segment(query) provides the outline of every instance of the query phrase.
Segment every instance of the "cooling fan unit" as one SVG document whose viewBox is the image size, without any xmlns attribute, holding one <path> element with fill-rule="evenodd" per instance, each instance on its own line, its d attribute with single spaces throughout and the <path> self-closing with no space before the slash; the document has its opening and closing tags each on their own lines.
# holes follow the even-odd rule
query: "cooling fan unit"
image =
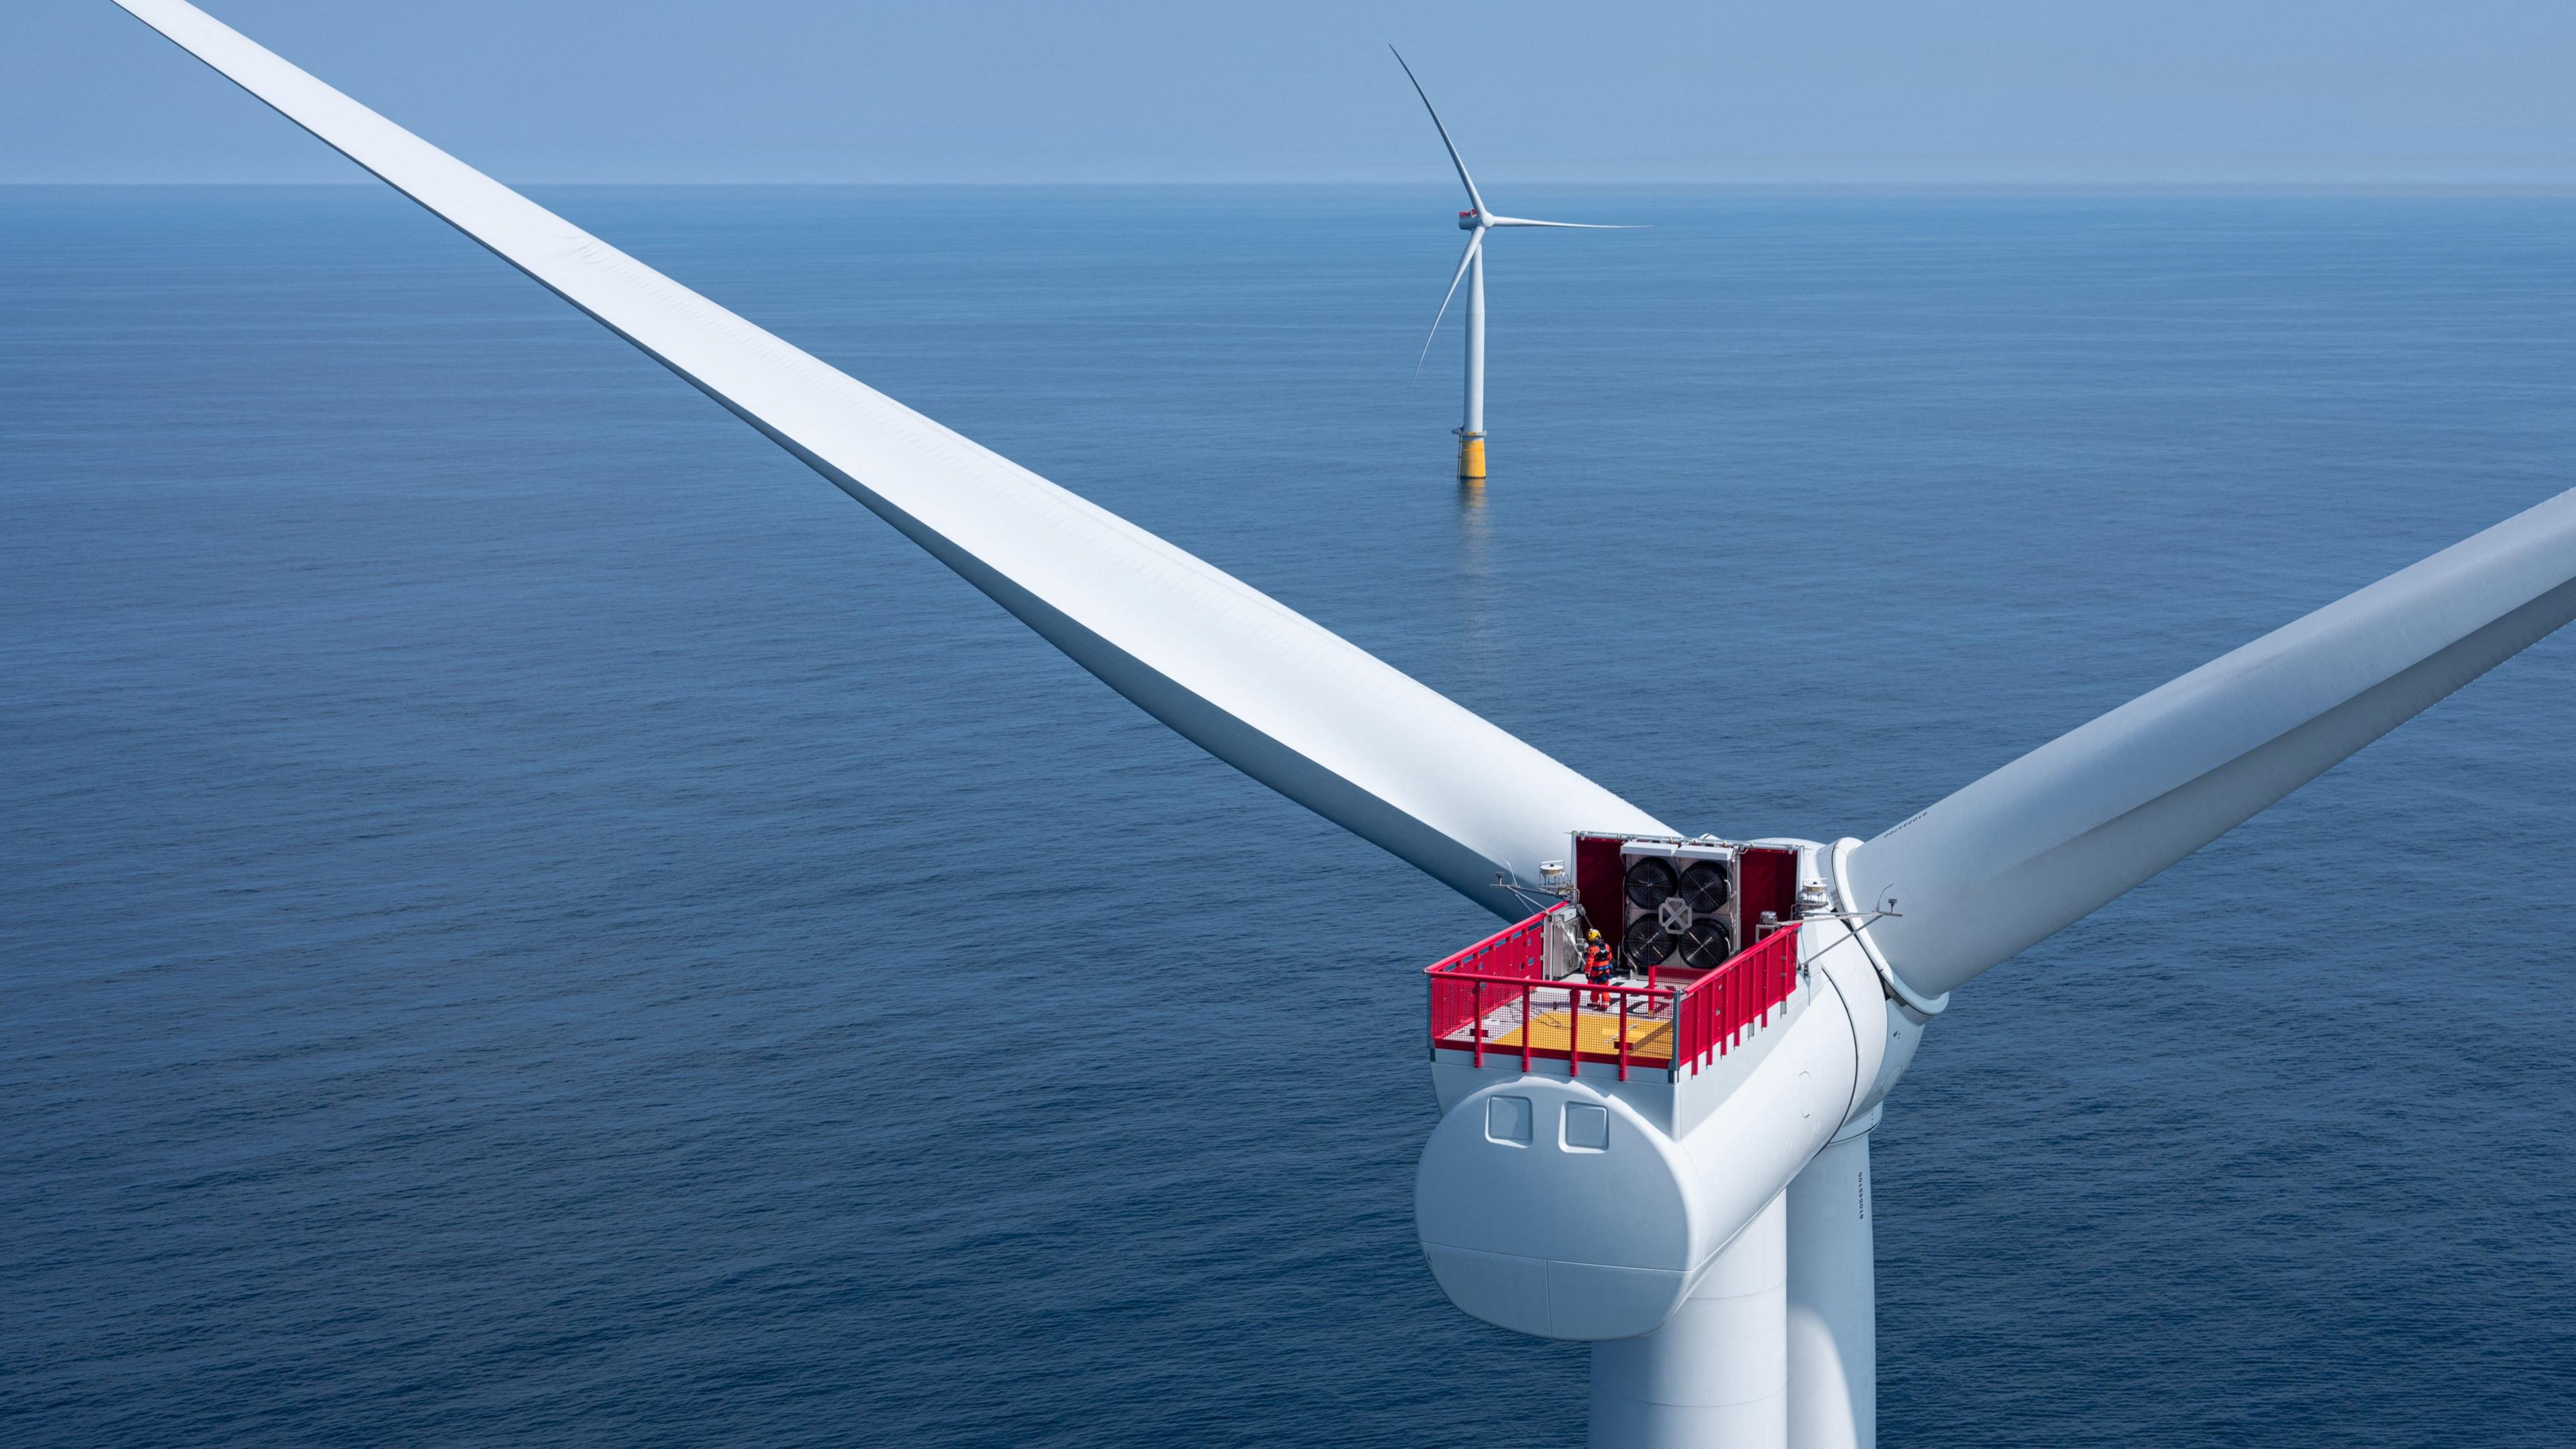
<svg viewBox="0 0 2576 1449">
<path fill-rule="evenodd" d="M 1734 954 L 1735 934 L 1728 909 L 1736 895 L 1727 860 L 1713 858 L 1677 860 L 1658 855 L 1631 856 L 1624 871 L 1623 890 L 1628 912 L 1620 955 L 1622 967 L 1634 973 L 1675 965 L 1694 971 L 1712 970 Z"/>
</svg>

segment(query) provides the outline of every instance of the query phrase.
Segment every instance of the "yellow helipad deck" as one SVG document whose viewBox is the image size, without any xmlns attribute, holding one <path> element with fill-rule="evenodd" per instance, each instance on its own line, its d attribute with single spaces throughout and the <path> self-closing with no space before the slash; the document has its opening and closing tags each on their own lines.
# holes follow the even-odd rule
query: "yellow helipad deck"
<svg viewBox="0 0 2576 1449">
<path fill-rule="evenodd" d="M 1628 1024 L 1628 1052 L 1633 1061 L 1670 1062 L 1672 1049 L 1672 1027 L 1670 1022 L 1633 1019 Z M 1581 1014 L 1581 1050 L 1585 1053 L 1616 1057 L 1619 1051 L 1618 1033 L 1620 1024 L 1616 1006 L 1603 1010 L 1585 1009 Z M 1556 1011 L 1537 1014 L 1529 1024 L 1529 1044 L 1533 1049 L 1565 1052 L 1568 1046 L 1570 1012 Z M 1523 1039 L 1522 1029 L 1516 1026 L 1508 1032 L 1486 1038 L 1486 1051 L 1518 1051 Z"/>
</svg>

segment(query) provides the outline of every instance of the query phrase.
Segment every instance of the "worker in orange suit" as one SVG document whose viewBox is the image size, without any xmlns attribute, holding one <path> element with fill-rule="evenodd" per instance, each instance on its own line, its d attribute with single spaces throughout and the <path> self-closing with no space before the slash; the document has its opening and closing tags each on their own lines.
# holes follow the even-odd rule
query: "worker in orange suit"
<svg viewBox="0 0 2576 1449">
<path fill-rule="evenodd" d="M 1590 983 L 1596 986 L 1608 985 L 1613 976 L 1613 956 L 1600 931 L 1593 929 L 1588 931 L 1582 966 L 1583 974 Z"/>
</svg>

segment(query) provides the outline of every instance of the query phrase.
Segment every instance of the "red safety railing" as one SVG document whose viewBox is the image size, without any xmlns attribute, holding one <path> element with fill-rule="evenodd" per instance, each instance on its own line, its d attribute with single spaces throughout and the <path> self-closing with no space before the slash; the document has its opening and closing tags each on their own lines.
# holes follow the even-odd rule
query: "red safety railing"
<svg viewBox="0 0 2576 1449">
<path fill-rule="evenodd" d="M 1677 1074 L 1685 1063 L 1693 1074 L 1739 1044 L 1746 1029 L 1769 1024 L 1770 1013 L 1783 1007 L 1797 986 L 1797 926 L 1791 923 L 1686 985 L 1596 986 L 1581 980 L 1547 978 L 1545 932 L 1551 912 L 1542 912 L 1428 968 L 1430 1042 L 1435 1049 L 1466 1050 L 1479 1068 L 1492 1056 L 1517 1057 L 1524 1071 L 1538 1060 L 1564 1060 L 1573 1076 L 1586 1061 L 1615 1066 L 1623 1082 L 1633 1066 L 1659 1066 Z"/>
<path fill-rule="evenodd" d="M 1551 912 L 1543 912 L 1475 944 L 1430 968 L 1430 1030 L 1435 1041 L 1463 1030 L 1502 1002 L 1498 995 L 1489 1004 L 1478 983 L 1545 982 L 1545 927 Z"/>
<path fill-rule="evenodd" d="M 1771 1012 L 1784 1008 L 1798 981 L 1797 924 L 1790 922 L 1685 988 L 1678 1002 L 1680 1058 L 1694 1074 L 1739 1043 L 1745 1029 L 1769 1025 Z"/>
</svg>

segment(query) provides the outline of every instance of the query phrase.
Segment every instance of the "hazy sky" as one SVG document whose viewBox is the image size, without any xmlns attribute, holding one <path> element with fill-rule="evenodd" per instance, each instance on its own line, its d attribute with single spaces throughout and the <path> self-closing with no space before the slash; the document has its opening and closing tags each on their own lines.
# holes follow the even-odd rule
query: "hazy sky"
<svg viewBox="0 0 2576 1449">
<path fill-rule="evenodd" d="M 1943 0 L 1939 3 L 1293 3 L 832 3 L 828 0 L 208 0 L 214 14 L 481 168 L 517 181 L 1415 181 L 1440 175 L 1437 147 L 1384 45 L 1403 45 L 1479 171 L 1524 180 L 2576 185 L 2576 4 L 2569 1 Z M 321 180 L 355 172 L 103 0 L 8 0 L 0 42 L 0 181 Z"/>
</svg>

